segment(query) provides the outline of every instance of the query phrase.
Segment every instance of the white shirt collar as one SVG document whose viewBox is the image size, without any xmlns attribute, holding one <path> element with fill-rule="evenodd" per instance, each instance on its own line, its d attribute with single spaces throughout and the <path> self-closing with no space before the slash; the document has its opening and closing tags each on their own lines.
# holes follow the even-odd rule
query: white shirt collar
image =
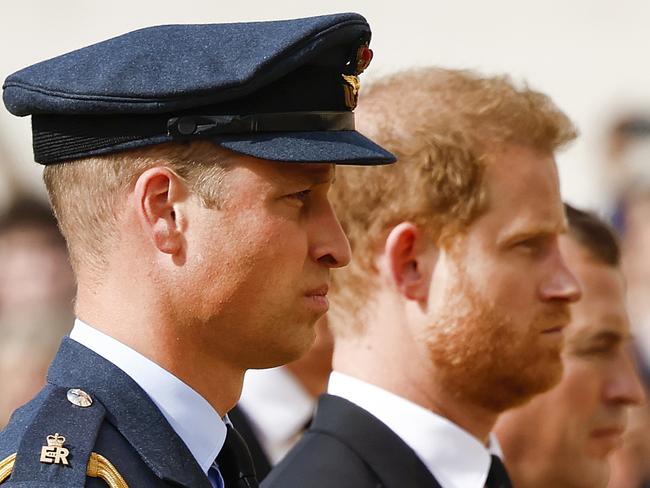
<svg viewBox="0 0 650 488">
<path fill-rule="evenodd" d="M 331 372 L 327 393 L 344 398 L 372 414 L 397 434 L 418 456 L 443 488 L 484 488 L 491 463 L 491 453 L 501 457 L 501 452 L 496 436 L 490 434 L 490 449 L 486 448 L 479 440 L 449 420 L 405 399 L 376 386 L 338 372 Z"/>
<path fill-rule="evenodd" d="M 246 374 L 239 406 L 251 422 L 253 429 L 272 464 L 276 464 L 293 446 L 312 417 L 316 402 L 305 390 L 291 373 L 284 366 L 261 370 L 249 370 Z"/>
<path fill-rule="evenodd" d="M 148 395 L 175 431 L 187 446 L 206 474 L 224 444 L 227 430 L 225 423 L 211 405 L 198 393 L 175 376 L 144 356 L 122 343 L 77 319 L 69 337 L 78 342 L 106 359 L 129 375 Z"/>
</svg>

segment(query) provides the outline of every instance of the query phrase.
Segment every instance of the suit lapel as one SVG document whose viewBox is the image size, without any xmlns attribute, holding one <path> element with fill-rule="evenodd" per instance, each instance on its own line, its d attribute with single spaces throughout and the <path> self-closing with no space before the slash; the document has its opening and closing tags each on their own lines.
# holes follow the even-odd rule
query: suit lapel
<svg viewBox="0 0 650 488">
<path fill-rule="evenodd" d="M 255 470 L 258 480 L 262 480 L 267 476 L 271 469 L 271 464 L 252 427 L 248 416 L 236 405 L 228 414 L 228 416 L 234 426 L 244 439 L 247 445 L 254 463 Z"/>
<path fill-rule="evenodd" d="M 84 346 L 69 338 L 65 338 L 48 373 L 48 382 L 58 386 L 81 388 L 96 396 L 106 409 L 106 419 L 114 425 L 139 454 L 152 471 L 160 478 L 186 487 L 199 488 L 212 488 L 209 481 L 189 450 L 145 392 L 122 370 Z"/>
<path fill-rule="evenodd" d="M 391 430 L 384 424 L 365 410 L 342 398 L 330 395 L 323 395 L 320 399 L 310 431 L 323 433 L 334 436 L 353 450 L 368 464 L 387 488 L 442 488 L 411 448 L 407 445 Z"/>
</svg>

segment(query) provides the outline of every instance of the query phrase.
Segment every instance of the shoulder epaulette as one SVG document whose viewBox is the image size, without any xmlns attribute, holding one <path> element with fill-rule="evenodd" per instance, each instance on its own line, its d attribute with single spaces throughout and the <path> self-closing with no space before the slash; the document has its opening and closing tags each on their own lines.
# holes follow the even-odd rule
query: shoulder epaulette
<svg viewBox="0 0 650 488">
<path fill-rule="evenodd" d="M 0 488 L 9 488 L 13 486 L 28 487 L 47 487 L 84 488 L 87 476 L 101 478 L 112 488 L 128 488 L 126 482 L 107 459 L 92 451 L 106 413 L 104 406 L 83 390 L 58 387 L 50 387 L 47 395 L 25 429 L 18 445 L 18 450 L 0 461 Z"/>
</svg>

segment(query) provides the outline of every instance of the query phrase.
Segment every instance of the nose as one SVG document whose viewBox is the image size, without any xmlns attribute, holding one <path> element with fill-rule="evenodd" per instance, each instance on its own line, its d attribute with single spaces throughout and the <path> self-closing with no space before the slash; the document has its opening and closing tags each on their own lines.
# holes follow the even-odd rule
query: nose
<svg viewBox="0 0 650 488">
<path fill-rule="evenodd" d="M 582 295 L 581 287 L 577 279 L 566 265 L 558 247 L 556 247 L 555 251 L 552 255 L 550 265 L 553 270 L 548 279 L 542 283 L 541 291 L 543 298 L 550 301 L 554 300 L 558 300 L 570 303 L 578 301 Z"/>
<path fill-rule="evenodd" d="M 345 266 L 350 262 L 351 256 L 351 251 L 349 242 L 331 205 L 328 201 L 323 207 L 317 218 L 313 219 L 310 240 L 310 253 L 313 259 L 322 265 L 331 268 L 336 268 Z"/>
<path fill-rule="evenodd" d="M 646 398 L 644 389 L 640 381 L 637 369 L 631 354 L 629 350 L 623 349 L 620 357 L 616 364 L 611 368 L 611 374 L 608 381 L 605 386 L 604 394 L 606 403 L 621 405 L 637 405 L 643 402 Z"/>
</svg>

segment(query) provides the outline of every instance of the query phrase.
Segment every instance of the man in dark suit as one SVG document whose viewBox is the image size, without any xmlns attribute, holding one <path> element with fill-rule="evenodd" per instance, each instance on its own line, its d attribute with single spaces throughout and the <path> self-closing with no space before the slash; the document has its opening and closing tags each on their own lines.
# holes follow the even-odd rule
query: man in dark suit
<svg viewBox="0 0 650 488">
<path fill-rule="evenodd" d="M 492 428 L 500 413 L 553 386 L 561 376 L 562 331 L 569 319 L 568 306 L 580 297 L 580 287 L 565 265 L 558 247 L 558 237 L 566 228 L 554 152 L 576 136 L 571 122 L 545 95 L 517 86 L 504 77 L 485 77 L 469 72 L 429 68 L 398 73 L 373 85 L 361 101 L 359 129 L 383 142 L 398 157 L 398 164 L 374 173 L 354 168 L 339 170 L 333 195 L 355 256 L 349 268 L 335 275 L 330 324 L 335 336 L 333 367 L 327 394 L 320 400 L 314 422 L 303 439 L 262 485 L 268 488 L 373 487 L 509 488 L 510 484 Z"/>
<path fill-rule="evenodd" d="M 566 344 L 563 356 L 565 369 L 562 379 L 558 385 L 519 408 L 511 410 L 500 417 L 495 428 L 504 452 L 505 462 L 517 488 L 602 488 L 608 485 L 613 452 L 624 444 L 628 410 L 644 400 L 644 391 L 634 364 L 630 344 L 630 326 L 626 305 L 626 284 L 621 268 L 621 251 L 614 231 L 596 215 L 567 206 L 569 233 L 560 239 L 560 246 L 568 264 L 580 282 L 583 292 L 583 298 L 572 307 L 572 320 L 566 331 Z M 625 466 L 621 471 L 627 475 L 633 476 Z M 613 486 L 640 486 L 630 483 Z"/>
<path fill-rule="evenodd" d="M 42 62 L 11 75 L 4 84 L 4 103 L 15 116 L 32 115 L 35 159 L 46 166 L 44 177 L 59 224 L 66 239 L 78 285 L 75 326 L 51 366 L 46 387 L 29 403 L 17 411 L 0 437 L 0 484 L 25 487 L 62 486 L 161 487 L 251 487 L 257 485 L 245 445 L 224 417 L 238 400 L 245 370 L 275 366 L 297 359 L 314 340 L 314 322 L 327 311 L 329 270 L 347 264 L 350 250 L 327 196 L 336 163 L 369 164 L 393 162 L 393 156 L 354 130 L 353 114 L 361 73 L 370 61 L 370 28 L 359 14 L 342 14 L 287 21 L 228 24 L 158 26 L 136 31 Z"/>
</svg>

